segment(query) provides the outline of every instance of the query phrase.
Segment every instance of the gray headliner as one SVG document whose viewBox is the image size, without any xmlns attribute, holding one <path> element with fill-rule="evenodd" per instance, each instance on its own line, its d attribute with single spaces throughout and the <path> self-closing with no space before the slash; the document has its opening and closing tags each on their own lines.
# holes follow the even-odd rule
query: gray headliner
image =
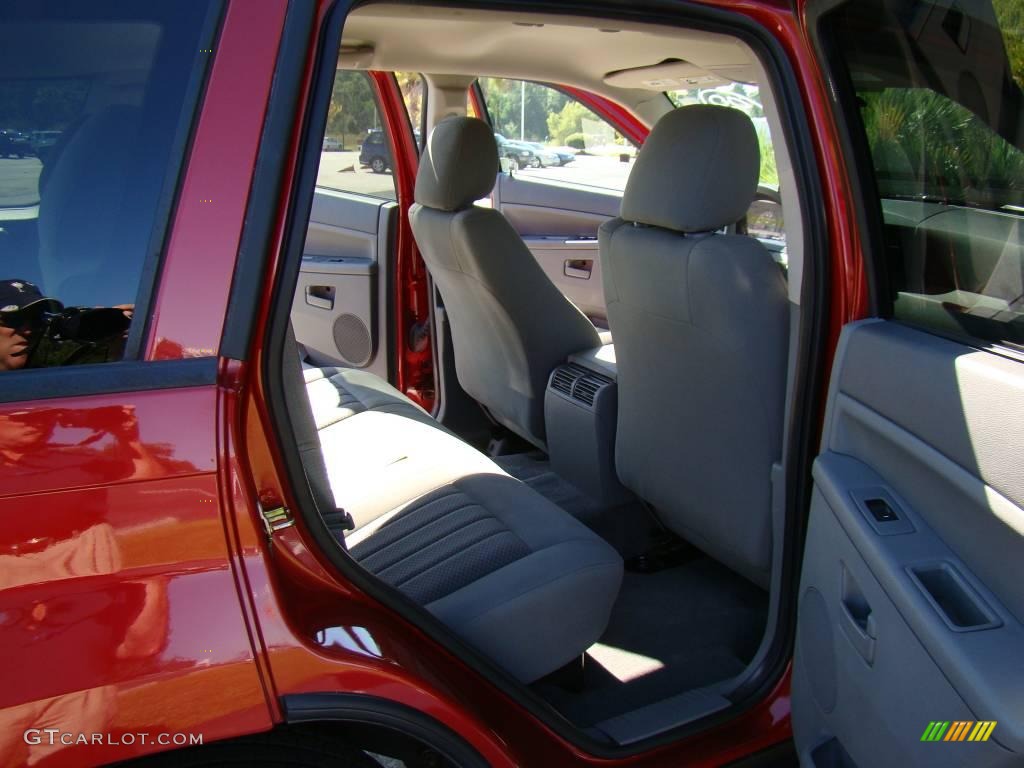
<svg viewBox="0 0 1024 768">
<path fill-rule="evenodd" d="M 756 81 L 755 55 L 735 38 L 716 34 L 633 22 L 596 20 L 560 15 L 418 6 L 384 2 L 361 7 L 350 14 L 345 24 L 342 41 L 345 50 L 373 49 L 371 53 L 351 57 L 351 67 L 392 71 L 418 71 L 432 74 L 505 77 L 563 83 L 603 95 L 628 106 L 650 123 L 671 107 L 659 90 L 615 87 L 604 82 L 606 74 L 682 58 L 727 80 Z"/>
<path fill-rule="evenodd" d="M 649 126 L 673 107 L 661 90 L 617 87 L 605 81 L 609 73 L 657 64 L 668 59 L 684 59 L 719 77 L 758 85 L 774 145 L 783 207 L 786 212 L 790 302 L 799 305 L 802 276 L 803 246 L 796 181 L 772 92 L 763 65 L 750 47 L 731 36 L 671 26 L 560 15 L 402 4 L 397 2 L 379 2 L 357 8 L 347 17 L 342 36 L 341 68 L 425 72 L 429 86 L 427 130 L 447 114 L 465 114 L 464 88 L 477 76 L 490 76 L 558 83 L 578 87 L 624 105 Z"/>
</svg>

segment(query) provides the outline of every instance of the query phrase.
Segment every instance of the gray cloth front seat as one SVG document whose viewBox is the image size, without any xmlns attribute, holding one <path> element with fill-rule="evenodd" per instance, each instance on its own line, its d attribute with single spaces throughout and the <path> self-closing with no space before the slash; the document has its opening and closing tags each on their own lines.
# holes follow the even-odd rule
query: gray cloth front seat
<svg viewBox="0 0 1024 768">
<path fill-rule="evenodd" d="M 495 420 L 541 448 L 545 443 L 543 412 L 545 389 L 550 372 L 572 353 L 601 345 L 595 327 L 552 283 L 514 229 L 499 212 L 472 204 L 491 192 L 499 167 L 497 148 L 491 129 L 478 119 L 455 117 L 442 120 L 432 131 L 420 161 L 410 219 L 414 236 L 450 318 L 457 376 L 462 388 L 487 409 Z"/>
<path fill-rule="evenodd" d="M 754 238 L 715 232 L 743 218 L 756 192 L 760 162 L 757 136 L 749 117 L 734 109 L 703 105 L 678 108 L 659 119 L 638 155 L 624 193 L 620 216 L 600 227 L 599 242 L 609 323 L 615 340 L 618 380 L 617 471 L 622 482 L 654 507 L 665 525 L 721 562 L 762 586 L 767 585 L 771 551 L 771 467 L 780 458 L 788 339 L 787 290 L 781 271 L 766 249 Z"/>
</svg>

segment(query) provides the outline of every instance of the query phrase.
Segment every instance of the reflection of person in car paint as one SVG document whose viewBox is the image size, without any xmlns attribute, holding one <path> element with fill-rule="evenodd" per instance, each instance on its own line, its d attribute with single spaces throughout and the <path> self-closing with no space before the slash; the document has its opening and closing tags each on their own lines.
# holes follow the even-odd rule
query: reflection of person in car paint
<svg viewBox="0 0 1024 768">
<path fill-rule="evenodd" d="M 63 308 L 59 302 L 43 297 L 37 286 L 27 281 L 15 280 L 0 281 L 0 370 L 16 370 L 26 366 L 33 339 L 44 315 L 48 313 L 58 312 Z"/>
<path fill-rule="evenodd" d="M 129 304 L 106 308 L 65 307 L 55 299 L 44 297 L 36 285 L 26 280 L 0 279 L 0 371 L 74 364 L 115 361 L 122 358 L 133 307 Z"/>
</svg>

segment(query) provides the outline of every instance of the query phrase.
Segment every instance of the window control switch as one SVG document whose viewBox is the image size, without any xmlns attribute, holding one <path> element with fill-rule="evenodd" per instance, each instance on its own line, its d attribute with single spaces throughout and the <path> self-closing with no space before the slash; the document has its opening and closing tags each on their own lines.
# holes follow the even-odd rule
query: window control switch
<svg viewBox="0 0 1024 768">
<path fill-rule="evenodd" d="M 900 519 L 896 512 L 884 498 L 871 498 L 864 501 L 870 513 L 876 521 L 882 523 L 894 521 Z"/>
<path fill-rule="evenodd" d="M 901 507 L 886 489 L 878 487 L 851 489 L 850 494 L 866 523 L 878 534 L 883 536 L 913 533 L 916 529 Z"/>
</svg>

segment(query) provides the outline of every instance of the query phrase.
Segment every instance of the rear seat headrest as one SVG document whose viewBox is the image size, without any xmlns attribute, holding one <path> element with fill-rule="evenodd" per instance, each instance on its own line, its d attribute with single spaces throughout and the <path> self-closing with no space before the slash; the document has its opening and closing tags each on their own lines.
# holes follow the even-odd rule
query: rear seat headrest
<svg viewBox="0 0 1024 768">
<path fill-rule="evenodd" d="M 438 123 L 431 132 L 419 164 L 414 194 L 415 201 L 428 208 L 453 211 L 468 207 L 476 200 L 489 194 L 494 185 L 499 166 L 496 141 L 489 126 L 479 119 L 462 117 L 449 117 Z"/>
<path fill-rule="evenodd" d="M 621 206 L 621 218 L 627 221 L 683 232 L 708 232 L 735 223 L 745 215 L 756 193 L 760 167 L 760 154 L 757 135 L 752 122 L 746 114 L 733 108 L 710 105 L 693 105 L 675 109 L 659 119 L 639 152 L 626 186 Z"/>
</svg>

